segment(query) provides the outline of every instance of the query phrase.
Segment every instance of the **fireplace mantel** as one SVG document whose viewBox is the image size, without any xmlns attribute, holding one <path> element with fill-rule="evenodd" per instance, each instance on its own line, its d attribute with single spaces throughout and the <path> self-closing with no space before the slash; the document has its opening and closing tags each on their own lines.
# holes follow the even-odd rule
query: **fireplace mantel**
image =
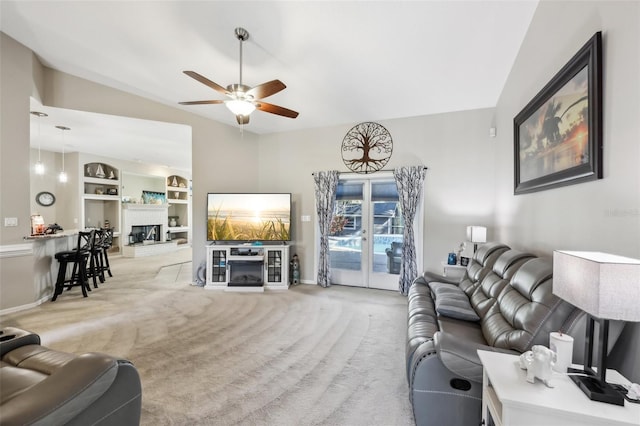
<svg viewBox="0 0 640 426">
<path fill-rule="evenodd" d="M 122 205 L 123 209 L 134 210 L 157 210 L 168 209 L 169 205 L 170 204 L 145 204 L 127 203 L 123 203 Z"/>
</svg>

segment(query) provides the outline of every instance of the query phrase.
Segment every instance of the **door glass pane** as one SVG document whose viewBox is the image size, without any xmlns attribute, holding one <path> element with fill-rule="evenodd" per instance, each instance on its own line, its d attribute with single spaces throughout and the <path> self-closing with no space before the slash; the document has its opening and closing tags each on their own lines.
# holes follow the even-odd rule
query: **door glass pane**
<svg viewBox="0 0 640 426">
<path fill-rule="evenodd" d="M 372 182 L 371 186 L 373 219 L 372 229 L 373 237 L 373 272 L 384 272 L 392 274 L 399 274 L 404 225 L 401 213 L 397 190 L 395 182 Z"/>
<path fill-rule="evenodd" d="M 334 218 L 331 226 L 329 240 L 331 268 L 335 268 L 349 270 L 361 271 L 362 259 L 362 238 L 361 234 L 362 228 L 362 184 L 357 184 L 360 188 L 360 195 L 352 192 L 351 194 L 354 198 L 359 197 L 359 199 L 340 199 L 336 201 L 334 212 Z"/>
</svg>

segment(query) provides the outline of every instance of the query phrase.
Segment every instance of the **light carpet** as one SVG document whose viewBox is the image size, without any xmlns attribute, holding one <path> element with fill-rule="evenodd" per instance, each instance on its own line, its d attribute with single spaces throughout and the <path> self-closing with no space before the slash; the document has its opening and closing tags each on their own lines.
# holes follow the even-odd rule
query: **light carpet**
<svg viewBox="0 0 640 426">
<path fill-rule="evenodd" d="M 35 308 L 1 317 L 2 326 L 17 326 L 40 334 L 43 345 L 54 349 L 76 353 L 95 351 L 108 353 L 131 360 L 139 370 L 143 386 L 142 425 L 414 425 L 404 370 L 404 349 L 406 330 L 406 298 L 394 292 L 337 286 L 326 289 L 310 285 L 299 285 L 286 290 L 261 293 L 235 293 L 212 291 L 191 285 L 191 249 L 184 249 L 172 254 L 139 259 L 115 258 L 112 262 L 113 276 L 83 299 L 78 289 L 63 293 L 56 302 L 47 302 Z"/>
</svg>

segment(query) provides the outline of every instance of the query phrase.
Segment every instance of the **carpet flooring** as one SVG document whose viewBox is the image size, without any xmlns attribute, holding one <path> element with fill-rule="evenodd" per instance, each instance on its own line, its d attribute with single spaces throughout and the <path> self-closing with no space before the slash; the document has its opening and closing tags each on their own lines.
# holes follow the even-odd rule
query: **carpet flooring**
<svg viewBox="0 0 640 426">
<path fill-rule="evenodd" d="M 143 386 L 142 425 L 414 425 L 404 370 L 404 349 L 406 330 L 406 298 L 394 292 L 337 286 L 326 289 L 311 285 L 292 286 L 289 290 L 260 293 L 235 293 L 211 291 L 191 285 L 191 249 L 184 249 L 172 254 L 134 259 L 114 258 L 111 265 L 114 275 L 83 299 L 78 289 L 63 293 L 56 302 L 47 302 L 35 308 L 1 317 L 2 326 L 17 326 L 41 335 L 43 346 L 74 353 L 104 352 L 131 360 L 139 370 Z"/>
</svg>

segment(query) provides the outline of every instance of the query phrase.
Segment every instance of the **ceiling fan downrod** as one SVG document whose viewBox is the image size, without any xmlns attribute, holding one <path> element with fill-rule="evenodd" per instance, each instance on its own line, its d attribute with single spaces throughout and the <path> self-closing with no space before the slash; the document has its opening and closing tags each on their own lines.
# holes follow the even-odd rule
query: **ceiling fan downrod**
<svg viewBox="0 0 640 426">
<path fill-rule="evenodd" d="M 243 83 L 242 80 L 242 74 L 243 52 L 243 42 L 249 39 L 249 34 L 247 30 L 238 26 L 235 30 L 235 34 L 238 39 L 240 43 L 239 50 L 239 85 L 241 88 Z"/>
</svg>

